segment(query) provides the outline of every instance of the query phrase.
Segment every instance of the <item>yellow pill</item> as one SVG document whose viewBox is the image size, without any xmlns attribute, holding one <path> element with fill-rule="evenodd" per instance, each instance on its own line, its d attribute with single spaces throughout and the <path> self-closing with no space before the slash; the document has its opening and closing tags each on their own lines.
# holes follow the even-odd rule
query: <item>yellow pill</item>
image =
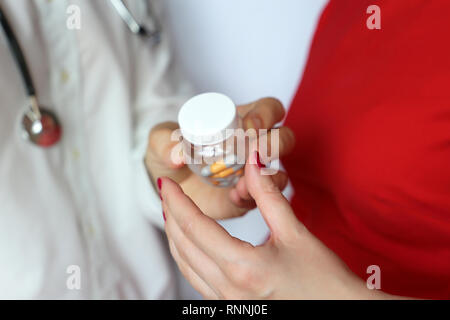
<svg viewBox="0 0 450 320">
<path fill-rule="evenodd" d="M 227 169 L 227 165 L 222 161 L 220 161 L 215 163 L 210 166 L 210 171 L 212 174 L 216 174 L 226 169 Z"/>
<path fill-rule="evenodd" d="M 229 169 L 224 170 L 212 176 L 212 178 L 216 179 L 219 178 L 224 178 L 228 177 L 236 172 L 234 170 L 233 168 L 229 168 Z"/>
<path fill-rule="evenodd" d="M 240 171 L 243 167 L 243 165 L 237 165 L 222 171 L 212 176 L 213 179 L 224 178 L 226 178 Z"/>
<path fill-rule="evenodd" d="M 226 159 L 219 161 L 218 161 L 213 164 L 209 166 L 204 167 L 201 172 L 201 175 L 205 177 L 209 177 L 215 174 L 217 174 L 231 167 L 236 165 L 237 161 L 237 157 L 235 155 L 231 155 L 226 158 Z"/>
</svg>

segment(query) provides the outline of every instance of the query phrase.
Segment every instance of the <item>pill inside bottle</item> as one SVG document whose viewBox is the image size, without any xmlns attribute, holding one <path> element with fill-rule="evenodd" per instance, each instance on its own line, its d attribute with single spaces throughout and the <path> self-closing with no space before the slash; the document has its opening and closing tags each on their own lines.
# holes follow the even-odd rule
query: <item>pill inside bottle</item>
<svg viewBox="0 0 450 320">
<path fill-rule="evenodd" d="M 208 183 L 214 186 L 221 187 L 230 187 L 236 184 L 244 173 L 245 159 L 245 148 L 239 148 L 238 143 L 239 132 L 243 132 L 240 118 L 237 112 L 236 106 L 230 98 L 225 95 L 218 93 L 205 93 L 192 98 L 183 105 L 179 113 L 178 119 L 183 140 L 182 142 L 185 161 L 191 170 L 196 174 L 200 176 Z"/>
</svg>

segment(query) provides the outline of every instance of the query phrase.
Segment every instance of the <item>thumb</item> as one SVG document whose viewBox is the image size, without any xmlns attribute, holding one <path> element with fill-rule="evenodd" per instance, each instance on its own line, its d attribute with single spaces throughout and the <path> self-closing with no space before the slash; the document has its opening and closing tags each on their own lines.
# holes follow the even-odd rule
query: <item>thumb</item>
<svg viewBox="0 0 450 320">
<path fill-rule="evenodd" d="M 249 158 L 245 171 L 245 181 L 249 192 L 255 201 L 264 219 L 272 233 L 272 237 L 283 239 L 292 235 L 297 231 L 305 228 L 295 215 L 289 202 L 280 191 L 270 176 L 261 174 L 261 170 L 264 166 L 261 161 L 259 154 L 256 150 Z"/>
</svg>

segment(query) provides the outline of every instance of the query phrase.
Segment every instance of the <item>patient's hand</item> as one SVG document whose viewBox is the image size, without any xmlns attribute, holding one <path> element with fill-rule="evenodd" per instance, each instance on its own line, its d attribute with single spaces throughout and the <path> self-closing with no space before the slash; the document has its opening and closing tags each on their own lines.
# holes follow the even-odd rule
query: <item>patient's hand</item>
<svg viewBox="0 0 450 320">
<path fill-rule="evenodd" d="M 183 190 L 196 204 L 204 213 L 215 219 L 226 219 L 240 216 L 256 206 L 255 202 L 249 194 L 246 186 L 245 179 L 241 179 L 235 187 L 229 188 L 219 188 L 208 185 L 198 176 L 192 173 L 185 164 L 181 151 L 181 144 L 177 141 L 172 141 L 171 137 L 174 130 L 178 129 L 178 125 L 174 123 L 162 123 L 154 128 L 150 133 L 146 157 L 146 165 L 156 185 L 159 177 L 169 177 L 181 185 Z M 278 100 L 271 98 L 265 98 L 251 104 L 238 107 L 238 112 L 243 119 L 244 129 L 270 129 L 284 118 L 285 112 L 283 106 Z M 279 153 L 281 157 L 291 152 L 295 143 L 294 135 L 288 127 L 281 127 L 279 133 Z M 284 189 L 288 181 L 285 172 L 280 172 L 272 177 L 279 189 Z M 267 142 L 271 140 L 268 136 Z"/>
<path fill-rule="evenodd" d="M 260 168 L 250 162 L 246 167 L 245 179 L 248 183 L 249 189 L 271 231 L 271 238 L 263 245 L 254 247 L 248 243 L 232 237 L 215 221 L 204 215 L 183 192 L 178 185 L 169 179 L 162 178 L 162 191 L 163 205 L 167 218 L 165 229 L 169 240 L 170 250 L 182 273 L 195 289 L 208 299 L 256 300 L 265 299 L 347 299 L 394 298 L 378 290 L 369 290 L 364 282 L 351 272 L 344 263 L 297 219 L 289 203 L 284 197 L 270 176 L 265 176 L 260 173 Z M 255 152 L 254 161 L 258 157 Z"/>
</svg>

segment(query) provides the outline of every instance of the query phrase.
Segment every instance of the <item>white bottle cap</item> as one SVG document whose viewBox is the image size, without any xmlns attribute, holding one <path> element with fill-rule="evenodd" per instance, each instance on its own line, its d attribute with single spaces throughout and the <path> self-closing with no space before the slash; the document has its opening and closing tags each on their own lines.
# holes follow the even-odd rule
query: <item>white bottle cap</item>
<svg viewBox="0 0 450 320">
<path fill-rule="evenodd" d="M 195 145 L 209 145 L 219 143 L 226 140 L 233 135 L 233 129 L 238 129 L 238 120 L 236 106 L 230 98 L 222 94 L 216 93 L 205 93 L 192 98 L 183 105 L 178 116 L 178 120 L 183 137 L 191 143 Z"/>
</svg>

